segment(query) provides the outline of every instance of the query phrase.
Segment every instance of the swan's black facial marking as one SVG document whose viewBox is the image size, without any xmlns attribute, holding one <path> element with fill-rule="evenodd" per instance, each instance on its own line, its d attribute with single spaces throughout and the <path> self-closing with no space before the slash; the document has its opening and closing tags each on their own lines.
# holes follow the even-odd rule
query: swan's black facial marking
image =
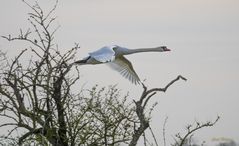
<svg viewBox="0 0 239 146">
<path fill-rule="evenodd" d="M 162 51 L 169 51 L 171 50 L 166 47 L 167 46 L 162 46 L 160 47 L 164 50 Z"/>
</svg>

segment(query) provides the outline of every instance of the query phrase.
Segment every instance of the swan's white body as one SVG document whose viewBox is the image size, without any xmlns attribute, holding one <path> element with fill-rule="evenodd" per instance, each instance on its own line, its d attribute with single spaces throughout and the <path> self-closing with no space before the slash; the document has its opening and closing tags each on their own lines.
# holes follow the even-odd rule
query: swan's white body
<svg viewBox="0 0 239 146">
<path fill-rule="evenodd" d="M 138 76 L 134 70 L 132 65 L 130 61 L 125 58 L 124 55 L 127 55 L 142 52 L 160 52 L 169 51 L 171 50 L 164 46 L 153 48 L 149 48 L 133 49 L 129 49 L 122 47 L 114 45 L 110 46 L 106 46 L 94 52 L 89 53 L 89 56 L 85 58 L 82 60 L 77 61 L 74 63 L 79 65 L 90 64 L 100 64 L 105 63 L 115 70 L 119 72 L 120 72 L 120 74 L 129 80 L 133 83 L 136 84 L 140 83 L 140 80 Z"/>
</svg>

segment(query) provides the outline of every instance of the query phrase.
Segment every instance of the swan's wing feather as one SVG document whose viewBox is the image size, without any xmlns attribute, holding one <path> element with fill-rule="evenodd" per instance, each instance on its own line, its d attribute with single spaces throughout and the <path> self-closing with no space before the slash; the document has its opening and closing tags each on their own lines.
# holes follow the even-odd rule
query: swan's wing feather
<svg viewBox="0 0 239 146">
<path fill-rule="evenodd" d="M 124 56 L 119 56 L 121 57 L 118 57 L 113 61 L 106 64 L 108 65 L 113 69 L 119 72 L 120 72 L 121 75 L 132 82 L 132 83 L 137 84 L 141 83 L 140 82 L 140 80 L 138 76 L 133 68 L 133 67 L 130 61 L 125 58 Z"/>
<path fill-rule="evenodd" d="M 110 62 L 114 60 L 115 58 L 115 53 L 113 49 L 113 47 L 106 46 L 94 52 L 88 54 L 91 56 L 91 57 L 98 61 L 103 63 L 108 62 Z"/>
</svg>

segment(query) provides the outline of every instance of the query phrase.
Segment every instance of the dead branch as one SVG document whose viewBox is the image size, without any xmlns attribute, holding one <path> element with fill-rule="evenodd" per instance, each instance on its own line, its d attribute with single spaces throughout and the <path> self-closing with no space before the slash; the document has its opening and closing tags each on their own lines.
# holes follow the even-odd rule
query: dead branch
<svg viewBox="0 0 239 146">
<path fill-rule="evenodd" d="M 183 146 L 187 140 L 191 140 L 192 136 L 193 136 L 192 134 L 201 129 L 207 127 L 211 127 L 215 125 L 218 121 L 221 118 L 218 116 L 215 121 L 211 122 L 211 121 L 203 123 L 198 122 L 197 121 L 195 126 L 193 125 L 189 125 L 186 127 L 187 131 L 185 135 L 183 136 L 182 137 L 180 133 L 179 133 L 174 136 L 179 140 L 176 140 L 176 144 L 173 146 Z"/>
<path fill-rule="evenodd" d="M 145 115 L 144 111 L 148 102 L 152 96 L 156 94 L 156 92 L 166 92 L 169 87 L 177 81 L 181 79 L 185 81 L 186 81 L 186 78 L 182 77 L 184 76 L 179 75 L 179 76 L 170 82 L 163 88 L 156 88 L 150 89 L 148 90 L 146 86 L 143 84 L 142 84 L 144 89 L 142 94 L 139 100 L 138 101 L 134 101 L 136 108 L 136 113 L 140 122 L 139 126 L 138 128 L 134 130 L 134 135 L 133 133 L 132 139 L 129 145 L 130 146 L 136 146 L 137 143 L 139 139 L 144 132 L 149 126 L 149 121 L 145 116 Z"/>
</svg>

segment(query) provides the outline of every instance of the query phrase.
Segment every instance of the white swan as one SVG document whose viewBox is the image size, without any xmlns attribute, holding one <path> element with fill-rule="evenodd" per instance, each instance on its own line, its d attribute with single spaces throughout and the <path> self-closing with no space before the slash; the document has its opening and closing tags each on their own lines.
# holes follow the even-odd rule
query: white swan
<svg viewBox="0 0 239 146">
<path fill-rule="evenodd" d="M 88 54 L 90 55 L 82 60 L 79 60 L 75 62 L 74 63 L 78 65 L 95 64 L 100 64 L 104 63 L 108 65 L 115 70 L 119 72 L 120 72 L 120 74 L 135 84 L 139 84 L 141 82 L 130 61 L 123 56 L 126 55 L 143 52 L 158 52 L 171 51 L 166 46 L 162 46 L 153 48 L 147 48 L 133 49 L 129 49 L 124 47 L 116 46 L 118 45 L 114 45 L 110 46 L 106 46 L 94 52 Z"/>
</svg>

